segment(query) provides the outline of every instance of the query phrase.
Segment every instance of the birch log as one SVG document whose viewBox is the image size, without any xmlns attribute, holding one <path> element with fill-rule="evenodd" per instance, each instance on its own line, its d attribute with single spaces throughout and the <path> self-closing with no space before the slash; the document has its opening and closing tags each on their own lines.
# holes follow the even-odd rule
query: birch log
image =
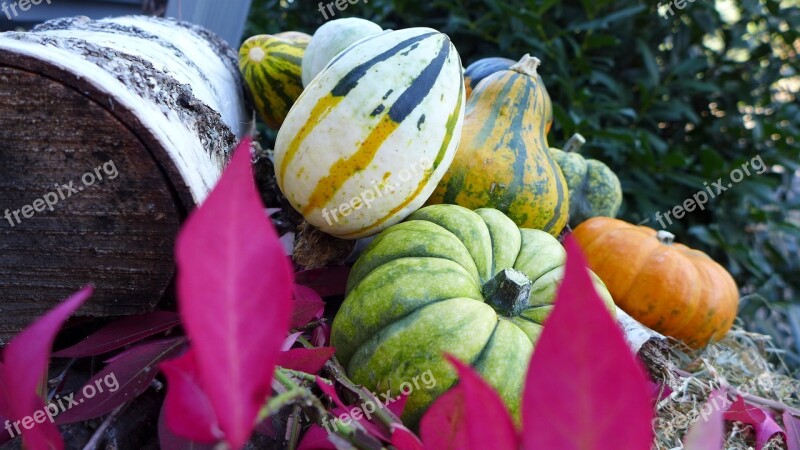
<svg viewBox="0 0 800 450">
<path fill-rule="evenodd" d="M 247 107 L 234 50 L 204 29 L 176 21 L 148 17 L 130 16 L 96 21 L 82 17 L 50 21 L 29 32 L 0 33 L 0 344 L 79 287 L 93 282 L 97 292 L 78 314 L 93 316 L 127 315 L 151 310 L 167 290 L 174 276 L 173 245 L 181 221 L 208 193 L 218 179 L 232 147 L 252 127 L 252 113 Z"/>
</svg>

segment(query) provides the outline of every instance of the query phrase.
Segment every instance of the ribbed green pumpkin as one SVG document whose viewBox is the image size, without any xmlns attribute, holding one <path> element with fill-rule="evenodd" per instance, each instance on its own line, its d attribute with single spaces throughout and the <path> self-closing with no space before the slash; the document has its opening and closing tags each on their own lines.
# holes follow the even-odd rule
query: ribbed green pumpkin
<svg viewBox="0 0 800 450">
<path fill-rule="evenodd" d="M 325 232 L 346 239 L 354 239 L 375 234 L 405 218 L 424 203 L 449 166 L 455 153 L 464 117 L 464 95 L 463 72 L 457 51 L 445 34 L 429 28 L 413 28 L 383 33 L 353 45 L 339 55 L 307 87 L 290 112 L 276 139 L 275 160 L 277 182 L 289 202 L 313 225 Z"/>
<path fill-rule="evenodd" d="M 471 209 L 486 207 L 496 208 L 508 215 L 518 226 L 543 230 L 557 236 L 567 223 L 569 203 L 567 184 L 559 168 L 549 153 L 546 134 L 552 121 L 552 104 L 541 78 L 537 73 L 538 59 L 526 55 L 510 69 L 491 74 L 478 84 L 468 101 L 461 142 L 454 161 L 429 200 L 430 204 L 444 203 L 461 205 Z"/>
<path fill-rule="evenodd" d="M 619 180 L 615 173 L 606 165 L 598 160 L 586 159 L 577 152 L 586 140 L 579 134 L 574 134 L 562 150 L 551 148 L 550 151 L 565 177 L 569 190 L 569 202 L 570 206 L 569 219 L 570 225 L 574 227 L 592 217 L 616 217 L 622 202 L 622 192 Z"/>
<path fill-rule="evenodd" d="M 429 370 L 437 380 L 433 389 L 414 389 L 402 417 L 413 425 L 430 404 L 456 383 L 455 373 L 441 356 L 445 351 L 471 364 L 499 393 L 514 414 L 518 414 L 522 387 L 532 349 L 542 330 L 542 323 L 551 310 L 558 284 L 563 276 L 566 253 L 560 243 L 546 232 L 518 227 L 500 211 L 486 208 L 473 211 L 454 205 L 433 205 L 418 210 L 404 222 L 389 228 L 376 237 L 354 265 L 348 281 L 346 298 L 332 325 L 332 344 L 352 380 L 373 390 L 399 395 L 398 387 Z M 613 312 L 613 301 L 601 281 L 592 274 L 598 292 Z M 523 279 L 499 288 L 498 282 L 516 277 Z M 514 287 L 531 281 L 530 292 Z"/>
<path fill-rule="evenodd" d="M 274 35 L 257 35 L 246 40 L 241 47 L 239 53 L 239 68 L 252 95 L 258 115 L 270 128 L 279 129 L 291 107 L 303 91 L 301 65 L 305 50 L 311 38 L 308 34 L 297 32 L 287 32 Z"/>
</svg>

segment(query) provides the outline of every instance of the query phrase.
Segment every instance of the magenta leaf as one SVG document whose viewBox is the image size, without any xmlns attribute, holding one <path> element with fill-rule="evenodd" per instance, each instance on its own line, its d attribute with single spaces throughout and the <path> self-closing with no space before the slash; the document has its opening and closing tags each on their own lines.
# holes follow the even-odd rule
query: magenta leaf
<svg viewBox="0 0 800 450">
<path fill-rule="evenodd" d="M 321 389 L 323 393 L 329 397 L 339 408 L 345 409 L 347 408 L 339 397 L 336 391 L 334 386 L 324 379 L 318 376 L 317 375 L 316 380 L 317 386 Z"/>
<path fill-rule="evenodd" d="M 166 406 L 162 406 L 159 416 L 158 423 L 158 431 L 160 448 L 172 450 L 213 450 L 216 448 L 214 444 L 202 444 L 178 437 L 171 431 L 166 422 Z"/>
<path fill-rule="evenodd" d="M 725 392 L 717 390 L 712 392 L 707 401 L 703 406 L 701 410 L 700 415 L 694 425 L 691 427 L 684 440 L 684 450 L 722 450 L 724 443 L 724 424 L 723 413 L 728 403 Z"/>
<path fill-rule="evenodd" d="M 191 347 L 185 354 L 178 358 L 162 363 L 160 367 L 167 378 L 169 388 L 166 394 L 163 410 L 170 433 L 181 438 L 205 444 L 212 444 L 223 439 L 223 435 L 215 412 L 209 398 L 199 385 L 198 370 L 196 359 Z"/>
<path fill-rule="evenodd" d="M 755 431 L 756 443 L 756 450 L 761 450 L 774 434 L 783 434 L 783 431 L 775 421 L 771 414 L 761 407 L 746 404 L 741 397 L 737 397 L 724 413 L 725 420 L 734 421 L 738 421 L 753 426 Z"/>
<path fill-rule="evenodd" d="M 294 307 L 291 322 L 291 328 L 299 328 L 304 326 L 313 320 L 320 318 L 323 315 L 325 304 L 317 293 L 312 289 L 308 287 L 297 284 L 294 288 Z"/>
<path fill-rule="evenodd" d="M 241 448 L 248 440 L 253 430 L 258 412 L 271 393 L 271 382 L 281 343 L 288 332 L 292 309 L 293 272 L 290 262 L 284 253 L 276 231 L 266 215 L 255 185 L 251 166 L 250 141 L 246 140 L 239 145 L 219 182 L 206 200 L 189 218 L 178 236 L 177 249 L 179 306 L 182 319 L 191 343 L 197 365 L 199 384 L 210 400 L 228 444 L 235 449 Z"/>
<path fill-rule="evenodd" d="M 620 329 L 597 294 L 588 273 L 583 255 L 572 237 L 567 237 L 565 245 L 568 254 L 564 278 L 559 287 L 554 308 L 535 347 L 529 368 L 523 396 L 522 414 L 523 428 L 523 449 L 530 450 L 552 449 L 567 450 L 589 449 L 596 450 L 649 450 L 653 441 L 652 421 L 653 417 L 652 399 L 643 367 L 631 352 Z"/>
<path fill-rule="evenodd" d="M 461 429 L 466 431 L 456 431 L 453 435 L 467 435 L 466 446 L 459 446 L 458 449 L 473 449 L 478 450 L 491 448 L 498 450 L 516 450 L 519 446 L 519 439 L 510 416 L 497 392 L 473 369 L 449 354 L 445 357 L 458 370 L 459 382 L 456 388 L 463 393 L 463 403 L 454 402 L 445 404 L 461 409 L 443 417 L 456 419 L 440 422 L 441 430 Z M 441 448 L 441 443 L 437 437 L 434 443 L 424 439 L 431 435 L 423 433 L 423 441 L 427 449 Z M 489 427 L 486 422 L 487 417 L 492 419 Z"/>
<path fill-rule="evenodd" d="M 420 435 L 426 450 L 456 450 L 473 448 L 470 445 L 470 437 L 466 428 L 462 424 L 464 420 L 466 399 L 462 385 L 457 385 L 438 398 L 430 407 L 422 418 L 420 425 Z"/>
<path fill-rule="evenodd" d="M 330 342 L 331 329 L 329 323 L 321 323 L 314 329 L 312 333 L 311 340 L 312 345 L 319 347 L 327 346 Z"/>
<path fill-rule="evenodd" d="M 793 416 L 790 412 L 786 411 L 782 416 L 784 425 L 786 432 L 786 442 L 788 450 L 800 450 L 800 418 Z"/>
<path fill-rule="evenodd" d="M 326 297 L 338 295 L 342 295 L 345 293 L 346 283 L 350 269 L 348 266 L 333 266 L 324 268 L 301 271 L 295 275 L 297 284 L 311 288 L 322 297 Z"/>
<path fill-rule="evenodd" d="M 285 368 L 305 372 L 311 374 L 315 374 L 320 371 L 325 364 L 332 356 L 335 352 L 335 349 L 330 347 L 324 347 L 309 349 L 303 348 L 291 349 L 280 354 L 276 364 Z"/>
<path fill-rule="evenodd" d="M 125 317 L 115 321 L 97 331 L 80 342 L 72 346 L 54 353 L 54 357 L 77 358 L 100 355 L 139 341 L 172 328 L 180 324 L 180 318 L 176 313 L 165 311 L 157 311 L 149 313 Z"/>
<path fill-rule="evenodd" d="M 281 353 L 287 351 L 293 347 L 299 337 L 303 335 L 302 331 L 298 332 L 292 333 L 286 337 L 281 345 L 280 349 Z"/>
<path fill-rule="evenodd" d="M 391 444 L 399 450 L 424 450 L 422 443 L 417 436 L 412 433 L 409 429 L 404 426 L 397 424 L 393 424 L 391 431 Z"/>
<path fill-rule="evenodd" d="M 56 335 L 65 320 L 91 296 L 93 288 L 88 286 L 74 294 L 51 310 L 12 339 L 4 348 L 0 377 L 4 388 L 5 408 L 4 414 L 12 421 L 23 420 L 43 410 L 45 405 L 39 394 L 39 387 L 46 376 L 51 348 Z M 63 449 L 63 441 L 55 425 L 47 419 L 41 423 L 37 422 L 27 431 L 22 423 L 23 440 L 25 447 L 33 449 Z"/>
<path fill-rule="evenodd" d="M 401 393 L 400 397 L 394 401 L 385 406 L 388 410 L 392 412 L 396 417 L 401 417 L 408 399 L 408 394 L 403 394 Z"/>
<path fill-rule="evenodd" d="M 186 337 L 177 337 L 144 343 L 129 349 L 114 358 L 110 363 L 87 382 L 82 389 L 74 393 L 74 398 L 79 404 L 69 409 L 57 418 L 56 423 L 60 425 L 93 419 L 109 413 L 119 406 L 132 400 L 144 392 L 158 373 L 157 365 L 161 362 L 176 356 L 185 349 Z"/>
</svg>

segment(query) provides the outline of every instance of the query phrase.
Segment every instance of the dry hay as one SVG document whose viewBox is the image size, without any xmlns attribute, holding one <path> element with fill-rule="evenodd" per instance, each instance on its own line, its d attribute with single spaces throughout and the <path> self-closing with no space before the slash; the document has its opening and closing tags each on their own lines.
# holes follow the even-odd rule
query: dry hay
<svg viewBox="0 0 800 450">
<path fill-rule="evenodd" d="M 669 383 L 673 392 L 657 404 L 656 432 L 657 438 L 655 447 L 659 450 L 682 450 L 681 441 L 689 429 L 700 417 L 701 408 L 712 390 L 727 385 L 740 392 L 795 408 L 800 408 L 800 380 L 779 374 L 768 362 L 766 356 L 772 345 L 769 337 L 735 328 L 720 342 L 698 352 L 690 352 L 678 345 L 672 345 L 671 358 L 682 373 Z M 727 435 L 724 449 L 729 450 L 742 450 L 755 449 L 753 428 L 739 423 L 726 422 Z M 765 446 L 764 450 L 786 450 L 781 438 L 775 438 Z M 781 414 L 774 414 L 779 423 Z"/>
</svg>

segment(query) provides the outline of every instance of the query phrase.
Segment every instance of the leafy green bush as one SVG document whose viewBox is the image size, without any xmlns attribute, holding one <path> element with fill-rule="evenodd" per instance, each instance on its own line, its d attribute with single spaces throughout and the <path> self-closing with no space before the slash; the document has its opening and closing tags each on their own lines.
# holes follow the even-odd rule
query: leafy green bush
<svg viewBox="0 0 800 450">
<path fill-rule="evenodd" d="M 800 10 L 796 1 L 760 0 L 681 0 L 684 8 L 656 6 L 654 1 L 557 0 L 372 0 L 349 5 L 340 17 L 357 16 L 372 19 L 386 28 L 428 26 L 449 34 L 466 64 L 486 55 L 516 58 L 528 52 L 544 60 L 540 71 L 553 99 L 555 120 L 549 144 L 558 148 L 577 130 L 589 139 L 583 153 L 607 162 L 619 175 L 626 195 L 621 216 L 628 221 L 661 228 L 654 214 L 672 209 L 720 178 L 728 181 L 732 170 L 757 157 L 772 169 L 760 174 L 753 173 L 709 201 L 704 210 L 696 209 L 667 227 L 683 242 L 707 251 L 730 269 L 745 293 L 742 316 L 750 329 L 773 334 L 781 348 L 797 348 L 784 356 L 796 368 L 800 362 L 800 316 L 797 295 L 800 288 L 800 103 L 796 100 L 800 84 Z M 324 20 L 317 3 L 302 1 L 256 0 L 248 27 L 251 34 L 296 30 L 312 33 Z"/>
</svg>

